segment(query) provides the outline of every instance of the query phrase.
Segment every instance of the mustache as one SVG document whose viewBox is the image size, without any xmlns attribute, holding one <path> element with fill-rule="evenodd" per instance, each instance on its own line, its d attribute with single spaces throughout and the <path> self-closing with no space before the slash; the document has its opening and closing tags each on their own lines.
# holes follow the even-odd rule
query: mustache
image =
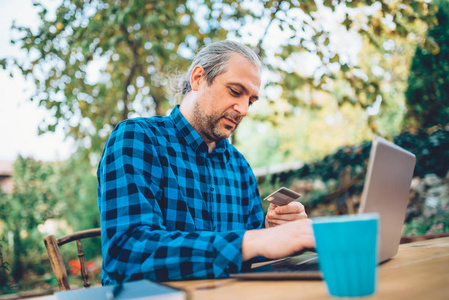
<svg viewBox="0 0 449 300">
<path fill-rule="evenodd" d="M 236 124 L 239 124 L 241 121 L 243 117 L 238 113 L 236 112 L 225 112 L 223 115 L 224 118 L 227 118 L 235 121 Z"/>
</svg>

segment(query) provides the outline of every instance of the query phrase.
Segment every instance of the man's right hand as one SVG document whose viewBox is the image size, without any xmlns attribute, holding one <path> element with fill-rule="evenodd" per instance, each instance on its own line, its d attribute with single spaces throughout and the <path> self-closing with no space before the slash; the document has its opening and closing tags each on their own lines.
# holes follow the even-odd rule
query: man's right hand
<svg viewBox="0 0 449 300">
<path fill-rule="evenodd" d="M 315 248 L 315 241 L 311 221 L 310 219 L 302 219 L 300 220 L 292 221 L 275 227 L 256 230 L 250 230 L 245 233 L 242 243 L 242 258 L 244 262 L 256 256 L 263 256 L 270 259 L 282 258 L 293 254 L 307 248 Z"/>
</svg>

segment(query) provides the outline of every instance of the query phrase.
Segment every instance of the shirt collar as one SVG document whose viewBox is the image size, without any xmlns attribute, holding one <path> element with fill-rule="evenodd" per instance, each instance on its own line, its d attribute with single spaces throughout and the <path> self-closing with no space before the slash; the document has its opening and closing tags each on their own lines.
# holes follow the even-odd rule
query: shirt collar
<svg viewBox="0 0 449 300">
<path fill-rule="evenodd" d="M 179 105 L 176 105 L 170 114 L 170 117 L 173 121 L 174 125 L 178 131 L 185 138 L 186 144 L 190 146 L 195 152 L 199 149 L 203 151 L 208 152 L 208 147 L 207 145 L 199 134 L 193 127 L 185 118 L 182 114 L 179 109 Z M 221 141 L 217 143 L 215 148 L 212 153 L 221 153 L 225 155 L 226 162 L 229 161 L 230 154 L 229 151 L 229 142 L 227 139 Z"/>
</svg>

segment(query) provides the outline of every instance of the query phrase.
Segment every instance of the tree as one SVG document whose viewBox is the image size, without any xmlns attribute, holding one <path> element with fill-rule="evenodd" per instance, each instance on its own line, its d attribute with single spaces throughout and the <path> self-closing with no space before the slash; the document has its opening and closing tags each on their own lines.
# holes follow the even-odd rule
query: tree
<svg viewBox="0 0 449 300">
<path fill-rule="evenodd" d="M 55 173 L 51 182 L 52 191 L 57 199 L 60 206 L 59 212 L 59 216 L 65 220 L 70 230 L 76 231 L 88 229 L 96 227 L 100 227 L 100 219 L 97 200 L 97 179 L 94 167 L 90 165 L 89 161 L 79 156 L 75 155 L 68 160 L 58 164 L 56 168 Z"/>
<path fill-rule="evenodd" d="M 51 165 L 47 165 L 29 158 L 18 157 L 14 165 L 13 176 L 14 188 L 11 195 L 4 195 L 0 197 L 1 219 L 5 221 L 6 230 L 13 233 L 13 250 L 11 268 L 11 272 L 15 281 L 21 280 L 25 272 L 24 261 L 30 248 L 37 248 L 26 242 L 26 236 L 30 239 L 37 230 L 37 226 L 42 223 L 47 219 L 53 217 L 58 212 L 58 208 L 61 204 L 57 200 L 50 188 L 51 184 L 49 180 L 55 172 Z"/>
<path fill-rule="evenodd" d="M 329 93 L 339 104 L 348 103 L 367 109 L 382 92 L 376 78 L 363 73 L 343 47 L 339 48 L 332 32 L 336 27 L 365 37 L 382 51 L 377 38 L 385 36 L 393 37 L 408 36 L 414 23 L 432 24 L 434 20 L 432 4 L 425 0 L 405 2 L 363 0 L 341 1 L 322 0 L 256 1 L 153 1 L 102 1 L 64 0 L 54 14 L 37 2 L 42 22 L 36 32 L 20 26 L 12 27 L 17 36 L 13 41 L 28 52 L 28 60 L 3 59 L 0 65 L 18 67 L 24 75 L 34 80 L 36 90 L 32 99 L 50 111 L 55 118 L 43 121 L 40 127 L 41 132 L 53 131 L 60 125 L 67 135 L 72 137 L 92 153 L 99 155 L 105 141 L 117 122 L 136 115 L 163 115 L 176 99 L 167 91 L 169 74 L 177 70 L 184 70 L 196 50 L 203 45 L 226 37 L 239 39 L 251 45 L 262 57 L 270 75 L 266 83 L 266 90 L 282 90 L 275 96 L 264 94 L 272 103 L 273 122 L 292 113 L 294 106 L 317 108 L 308 91 L 320 90 Z M 310 74 L 303 73 L 304 54 L 317 63 Z M 340 79 L 348 84 L 338 95 L 333 92 L 334 82 Z M 281 111 L 274 102 L 278 96 L 288 104 L 288 109 Z M 328 19 L 337 20 L 336 24 L 329 24 Z"/>
<path fill-rule="evenodd" d="M 99 227 L 99 215 L 97 206 L 96 191 L 97 186 L 96 177 L 89 161 L 76 157 L 64 162 L 47 163 L 28 158 L 18 157 L 14 164 L 13 175 L 14 188 L 11 195 L 0 195 L 0 219 L 4 221 L 5 231 L 13 233 L 13 252 L 10 258 L 12 276 L 16 281 L 22 279 L 26 269 L 32 269 L 31 265 L 36 265 L 40 263 L 38 254 L 32 257 L 36 260 L 31 262 L 28 258 L 30 249 L 34 254 L 43 252 L 42 234 L 38 230 L 38 225 L 44 224 L 47 219 L 62 219 L 66 221 L 68 228 L 62 228 L 60 234 L 66 234 L 74 231 Z M 100 249 L 100 244 L 97 240 L 95 249 Z M 87 250 L 97 254 L 96 250 Z"/>
<path fill-rule="evenodd" d="M 54 131 L 57 126 L 62 126 L 66 134 L 73 137 L 83 145 L 97 153 L 101 151 L 103 142 L 115 125 L 135 112 L 142 114 L 164 114 L 167 108 L 166 94 L 167 76 L 176 66 L 185 67 L 186 63 L 177 53 L 181 48 L 188 53 L 203 43 L 196 41 L 196 33 L 201 30 L 192 20 L 192 13 L 181 2 L 167 1 L 150 2 L 142 1 L 63 1 L 56 11 L 55 16 L 39 3 L 34 3 L 39 9 L 42 22 L 36 34 L 25 27 L 13 27 L 21 37 L 16 40 L 29 53 L 29 60 L 23 63 L 16 62 L 25 76 L 29 76 L 35 81 L 36 91 L 32 99 L 53 112 L 55 120 L 44 120 L 39 128 L 41 132 Z M 220 29 L 213 33 L 220 37 Z"/>
<path fill-rule="evenodd" d="M 9 270 L 9 265 L 4 259 L 4 254 L 3 256 L 4 250 L 5 240 L 3 236 L 0 236 L 0 290 L 3 294 L 5 290 L 9 289 L 9 284 L 7 271 Z"/>
<path fill-rule="evenodd" d="M 411 126 L 416 131 L 417 128 L 427 128 L 439 125 L 443 126 L 449 123 L 449 20 L 449 2 L 445 1 L 437 1 L 440 8 L 436 16 L 438 21 L 438 25 L 430 29 L 427 35 L 426 43 L 432 46 L 430 49 L 421 46 L 417 48 L 412 62 L 408 79 L 408 88 L 406 92 L 406 96 L 408 108 L 408 126 Z"/>
</svg>

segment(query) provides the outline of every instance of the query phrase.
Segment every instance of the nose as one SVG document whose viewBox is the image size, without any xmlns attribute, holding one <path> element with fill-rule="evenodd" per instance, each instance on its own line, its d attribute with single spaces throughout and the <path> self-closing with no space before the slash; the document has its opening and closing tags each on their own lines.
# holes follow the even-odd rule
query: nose
<svg viewBox="0 0 449 300">
<path fill-rule="evenodd" d="M 236 103 L 234 104 L 233 109 L 239 113 L 241 117 L 245 117 L 247 115 L 249 107 L 249 100 L 241 99 Z"/>
</svg>

